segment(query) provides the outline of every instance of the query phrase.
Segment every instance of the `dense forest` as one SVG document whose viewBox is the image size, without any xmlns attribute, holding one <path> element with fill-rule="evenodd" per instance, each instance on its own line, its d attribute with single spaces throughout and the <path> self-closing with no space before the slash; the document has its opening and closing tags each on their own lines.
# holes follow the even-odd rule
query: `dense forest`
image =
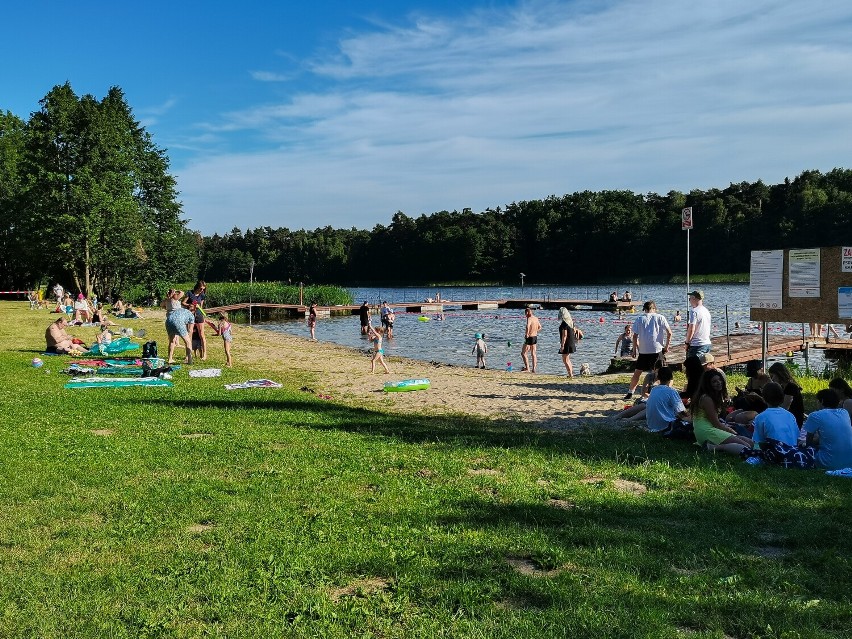
<svg viewBox="0 0 852 639">
<path fill-rule="evenodd" d="M 412 218 L 398 211 L 388 226 L 378 225 L 371 230 L 321 228 L 311 231 L 266 227 L 204 238 L 201 267 L 204 278 L 213 281 L 245 280 L 253 262 L 255 279 L 348 284 L 412 284 L 462 282 L 515 282 L 522 271 L 529 282 L 570 284 L 633 280 L 637 278 L 665 280 L 684 271 L 687 251 L 686 233 L 681 230 L 681 210 L 688 206 L 693 208 L 694 228 L 691 232 L 690 265 L 694 274 L 747 273 L 751 251 L 761 249 L 852 245 L 852 171 L 838 168 L 826 173 L 811 170 L 777 185 L 744 182 L 706 191 L 636 194 L 629 191 L 582 192 L 515 203 L 481 212 L 444 211 Z"/>
<path fill-rule="evenodd" d="M 687 205 L 693 209 L 690 264 L 692 274 L 745 273 L 749 268 L 750 251 L 758 249 L 852 245 L 852 171 L 838 168 L 826 173 L 810 170 L 776 185 L 743 182 L 719 189 L 640 194 L 622 190 L 583 192 L 513 203 L 484 211 L 443 211 L 414 218 L 398 211 L 387 226 L 377 225 L 371 230 L 325 228 L 310 230 L 265 227 L 206 237 L 186 227 L 167 155 L 136 120 L 120 89 L 114 86 L 103 99 L 75 94 L 69 83 L 53 87 L 27 122 L 9 112 L 0 112 L 0 288 L 29 289 L 56 279 L 81 291 L 125 294 L 130 290 L 161 297 L 171 282 L 202 279 L 221 282 L 254 280 L 351 285 L 360 284 L 515 283 L 524 272 L 528 283 L 559 284 L 668 279 L 685 271 L 687 244 L 680 213 Z"/>
</svg>

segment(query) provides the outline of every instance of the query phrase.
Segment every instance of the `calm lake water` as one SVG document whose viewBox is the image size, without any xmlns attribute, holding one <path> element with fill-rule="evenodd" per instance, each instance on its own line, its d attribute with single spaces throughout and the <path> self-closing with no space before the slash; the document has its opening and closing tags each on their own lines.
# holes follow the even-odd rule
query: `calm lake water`
<svg viewBox="0 0 852 639">
<path fill-rule="evenodd" d="M 424 301 L 439 292 L 445 306 L 444 320 L 440 320 L 432 313 L 428 322 L 419 321 L 420 314 L 397 312 L 393 339 L 386 339 L 384 345 L 386 355 L 472 367 L 476 361 L 472 352 L 475 332 L 485 333 L 488 346 L 487 364 L 489 368 L 505 369 L 510 361 L 514 370 L 521 369 L 520 349 L 523 343 L 525 322 L 522 310 L 463 311 L 452 306 L 452 300 L 544 299 L 606 299 L 613 289 L 621 296 L 629 288 L 635 301 L 655 300 L 660 312 L 668 318 L 674 332 L 673 345 L 682 342 L 686 332 L 687 291 L 685 285 L 649 285 L 614 288 L 587 286 L 561 287 L 523 287 L 361 288 L 350 289 L 357 304 L 366 300 L 372 305 L 386 300 L 390 303 Z M 580 364 L 588 362 L 593 373 L 602 373 L 608 368 L 618 336 L 637 315 L 578 310 L 571 312 L 576 324 L 585 335 L 572 359 L 577 374 Z M 749 288 L 747 284 L 710 284 L 701 286 L 705 293 L 705 304 L 713 318 L 712 335 L 724 335 L 729 326 L 731 332 L 759 332 L 757 324 L 749 321 Z M 539 372 L 557 374 L 566 372 L 559 354 L 557 310 L 540 310 L 535 312 L 543 326 L 538 342 Z M 360 325 L 357 315 L 319 318 L 316 333 L 319 340 L 366 350 L 371 346 L 365 336 L 360 336 Z M 284 332 L 308 338 L 309 333 L 304 319 L 262 324 L 269 330 Z M 773 324 L 769 327 L 771 334 L 801 335 L 801 324 Z M 820 370 L 824 362 L 822 356 L 811 353 L 810 364 Z M 673 317 L 677 309 L 681 310 L 682 322 L 674 322 Z M 372 323 L 379 325 L 377 314 Z"/>
</svg>

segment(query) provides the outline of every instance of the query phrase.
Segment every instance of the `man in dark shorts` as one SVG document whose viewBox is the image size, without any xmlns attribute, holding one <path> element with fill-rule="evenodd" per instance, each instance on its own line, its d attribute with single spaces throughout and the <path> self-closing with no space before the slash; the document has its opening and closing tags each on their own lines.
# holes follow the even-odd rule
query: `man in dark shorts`
<svg viewBox="0 0 852 639">
<path fill-rule="evenodd" d="M 537 336 L 541 329 L 541 324 L 537 317 L 534 316 L 531 308 L 527 307 L 525 311 L 526 322 L 525 337 L 525 341 L 521 352 L 521 356 L 524 364 L 522 370 L 535 373 L 537 368 Z M 528 358 L 528 353 L 531 353 L 531 368 Z"/>
<path fill-rule="evenodd" d="M 665 317 L 658 313 L 655 301 L 646 301 L 643 306 L 643 315 L 636 319 L 633 324 L 633 355 L 637 357 L 633 374 L 628 391 L 623 399 L 627 400 L 631 399 L 637 387 L 642 373 L 653 369 L 655 363 L 664 353 L 668 352 L 672 335 L 672 331 Z"/>
<path fill-rule="evenodd" d="M 367 301 L 365 300 L 359 309 L 359 313 L 361 329 L 361 334 L 367 334 L 370 321 L 369 315 L 370 313 L 369 307 Z"/>
</svg>

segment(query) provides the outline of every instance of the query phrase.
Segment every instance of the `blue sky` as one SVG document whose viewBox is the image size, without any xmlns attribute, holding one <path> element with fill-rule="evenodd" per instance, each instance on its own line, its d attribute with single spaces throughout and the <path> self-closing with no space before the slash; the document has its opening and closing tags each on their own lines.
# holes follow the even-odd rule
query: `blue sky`
<svg viewBox="0 0 852 639">
<path fill-rule="evenodd" d="M 0 41 L 0 107 L 27 119 L 51 87 L 69 80 L 77 94 L 103 97 L 111 85 L 121 86 L 136 116 L 170 156 L 189 226 L 206 234 L 264 226 L 313 229 L 321 226 L 367 228 L 387 223 L 398 209 L 411 216 L 468 207 L 477 210 L 588 189 L 628 189 L 639 193 L 718 187 L 745 180 L 777 183 L 808 169 L 851 168 L 852 120 L 852 2 L 765 0 L 448 1 L 366 0 L 295 2 L 148 1 L 144 3 L 28 0 L 3 9 L 4 33 Z"/>
</svg>

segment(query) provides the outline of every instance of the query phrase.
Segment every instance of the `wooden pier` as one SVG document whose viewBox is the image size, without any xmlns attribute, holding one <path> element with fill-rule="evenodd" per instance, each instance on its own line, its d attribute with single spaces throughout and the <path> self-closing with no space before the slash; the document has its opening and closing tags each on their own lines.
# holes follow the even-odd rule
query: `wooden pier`
<svg viewBox="0 0 852 639">
<path fill-rule="evenodd" d="M 619 301 L 572 299 L 501 299 L 495 300 L 432 301 L 391 303 L 387 305 L 396 312 L 419 313 L 439 313 L 454 309 L 471 310 L 522 309 L 528 307 L 536 309 L 554 310 L 563 307 L 572 310 L 592 310 L 616 313 L 631 313 L 644 304 L 640 301 Z M 260 309 L 277 309 L 293 317 L 304 317 L 309 306 L 301 304 L 250 303 L 244 302 L 235 304 L 208 308 L 205 312 L 212 313 L 223 311 L 246 310 L 250 307 Z M 337 315 L 354 315 L 359 313 L 360 305 L 317 306 L 317 313 L 322 316 Z M 371 312 L 377 312 L 380 305 L 370 305 Z"/>
<path fill-rule="evenodd" d="M 711 351 L 715 359 L 715 366 L 722 367 L 743 364 L 752 360 L 761 360 L 763 354 L 760 334 L 735 334 L 711 337 L 712 346 Z M 844 351 L 852 351 L 852 339 L 780 336 L 769 335 L 766 357 L 773 357 L 805 351 L 809 349 Z M 681 369 L 686 355 L 686 346 L 678 345 L 670 350 L 666 357 L 666 362 L 677 370 Z M 622 370 L 631 369 L 632 358 L 613 358 L 611 368 Z"/>
</svg>

